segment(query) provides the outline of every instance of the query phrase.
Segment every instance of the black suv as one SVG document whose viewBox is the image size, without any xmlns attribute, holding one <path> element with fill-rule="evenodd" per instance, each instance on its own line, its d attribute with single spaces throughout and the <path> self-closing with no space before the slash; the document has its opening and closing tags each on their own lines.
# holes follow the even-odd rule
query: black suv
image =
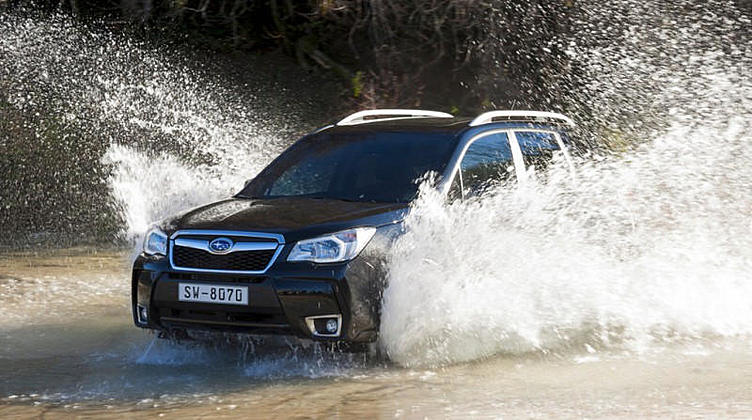
<svg viewBox="0 0 752 420">
<path fill-rule="evenodd" d="M 380 298 L 385 285 L 384 256 L 394 238 L 401 233 L 402 223 L 417 192 L 419 180 L 431 173 L 436 174 L 436 188 L 454 200 L 480 193 L 491 182 L 519 181 L 529 176 L 531 167 L 542 168 L 556 155 L 568 160 L 566 127 L 574 125 L 570 119 L 560 114 L 530 111 L 492 111 L 471 119 L 433 111 L 393 110 L 361 111 L 303 137 L 272 162 L 232 198 L 196 208 L 154 227 L 145 237 L 143 251 L 135 261 L 132 274 L 132 301 L 134 321 L 138 327 L 154 329 L 173 335 L 203 329 L 260 334 L 285 334 L 318 340 L 364 343 L 375 341 L 379 329 Z"/>
</svg>

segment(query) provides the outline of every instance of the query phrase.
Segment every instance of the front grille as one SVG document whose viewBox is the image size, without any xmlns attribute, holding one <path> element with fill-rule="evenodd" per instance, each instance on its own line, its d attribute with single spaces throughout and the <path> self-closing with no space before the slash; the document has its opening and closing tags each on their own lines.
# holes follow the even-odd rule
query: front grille
<svg viewBox="0 0 752 420">
<path fill-rule="evenodd" d="M 241 271 L 263 271 L 271 261 L 275 254 L 276 250 L 240 251 L 222 255 L 212 254 L 206 251 L 182 246 L 173 246 L 172 255 L 174 265 L 181 268 L 188 268 L 218 270 Z"/>
</svg>

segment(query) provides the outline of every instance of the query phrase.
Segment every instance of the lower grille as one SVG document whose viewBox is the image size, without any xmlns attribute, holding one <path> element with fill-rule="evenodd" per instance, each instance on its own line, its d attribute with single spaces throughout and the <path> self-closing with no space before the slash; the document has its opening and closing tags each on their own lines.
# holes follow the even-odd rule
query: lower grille
<svg viewBox="0 0 752 420">
<path fill-rule="evenodd" d="M 282 329 L 287 329 L 290 327 L 283 313 L 239 313 L 219 311 L 209 311 L 183 310 L 163 308 L 156 308 L 155 313 L 161 323 L 182 324 L 226 328 L 240 327 L 245 328 Z"/>
<path fill-rule="evenodd" d="M 271 261 L 277 251 L 275 250 L 238 251 L 223 255 L 218 255 L 210 253 L 206 251 L 193 248 L 178 246 L 173 246 L 172 252 L 173 264 L 178 267 L 185 268 L 238 271 L 263 271 Z"/>
</svg>

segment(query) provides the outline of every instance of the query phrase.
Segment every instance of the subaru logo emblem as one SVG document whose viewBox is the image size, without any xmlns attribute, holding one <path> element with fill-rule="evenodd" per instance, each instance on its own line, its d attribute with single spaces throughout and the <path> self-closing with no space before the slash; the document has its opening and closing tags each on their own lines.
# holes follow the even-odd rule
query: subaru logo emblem
<svg viewBox="0 0 752 420">
<path fill-rule="evenodd" d="M 232 249 L 234 244 L 232 240 L 228 238 L 216 238 L 209 243 L 208 247 L 210 252 L 214 254 L 225 254 L 229 253 Z"/>
</svg>

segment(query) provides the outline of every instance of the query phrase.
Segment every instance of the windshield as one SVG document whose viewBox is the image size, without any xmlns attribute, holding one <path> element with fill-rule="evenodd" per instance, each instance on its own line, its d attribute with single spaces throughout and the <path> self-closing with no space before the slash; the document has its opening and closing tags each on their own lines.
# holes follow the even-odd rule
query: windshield
<svg viewBox="0 0 752 420">
<path fill-rule="evenodd" d="M 416 133 L 412 132 L 356 133 L 322 133 L 303 138 L 282 154 L 267 167 L 239 193 L 238 197 L 253 198 L 300 197 L 325 198 L 354 201 L 396 202 L 405 203 L 411 201 L 416 195 L 418 186 L 414 181 L 430 171 L 439 173 L 443 171 L 453 150 L 453 136 L 445 133 Z"/>
</svg>

